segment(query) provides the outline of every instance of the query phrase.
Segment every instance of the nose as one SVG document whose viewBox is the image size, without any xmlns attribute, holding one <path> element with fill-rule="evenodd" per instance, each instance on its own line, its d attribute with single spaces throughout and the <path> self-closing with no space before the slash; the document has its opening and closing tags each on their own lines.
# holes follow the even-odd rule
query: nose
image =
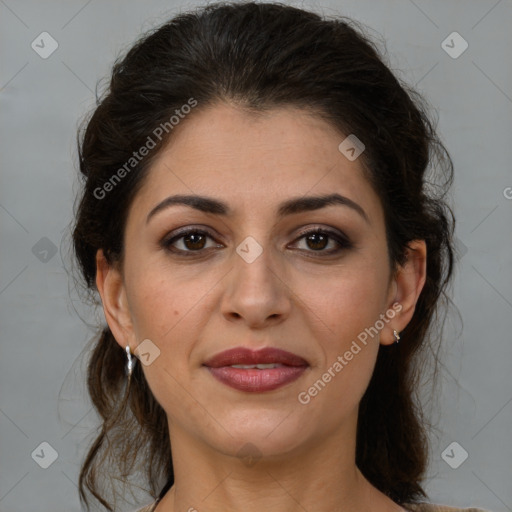
<svg viewBox="0 0 512 512">
<path fill-rule="evenodd" d="M 245 322 L 249 328 L 257 329 L 280 323 L 289 316 L 291 306 L 290 295 L 291 291 L 285 280 L 285 271 L 277 265 L 276 258 L 272 258 L 270 249 L 263 248 L 263 252 L 253 261 L 246 260 L 237 253 L 233 253 L 233 268 L 226 278 L 228 279 L 221 306 L 222 313 L 228 321 Z"/>
</svg>

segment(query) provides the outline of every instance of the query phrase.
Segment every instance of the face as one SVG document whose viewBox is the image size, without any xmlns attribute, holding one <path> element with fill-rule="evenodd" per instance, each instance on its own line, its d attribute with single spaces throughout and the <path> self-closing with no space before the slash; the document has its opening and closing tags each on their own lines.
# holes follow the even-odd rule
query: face
<svg viewBox="0 0 512 512">
<path fill-rule="evenodd" d="M 125 232 L 125 256 L 121 272 L 111 268 L 102 295 L 105 307 L 107 288 L 117 291 L 107 318 L 118 343 L 134 350 L 144 340 L 150 340 L 143 370 L 153 394 L 167 414 L 171 436 L 187 435 L 224 454 L 233 454 L 249 442 L 263 453 L 278 455 L 301 449 L 334 432 L 353 431 L 359 402 L 369 383 L 380 343 L 393 343 L 392 330 L 404 327 L 393 304 L 400 299 L 400 286 L 390 271 L 382 207 L 378 196 L 364 177 L 360 158 L 350 162 L 337 148 L 345 137 L 319 118 L 297 109 L 284 107 L 256 117 L 224 103 L 193 114 L 176 131 L 172 140 L 155 162 L 130 209 Z M 217 354 L 239 346 L 254 350 L 271 347 L 291 352 L 307 363 L 293 380 L 270 390 L 237 389 L 218 380 L 204 363 Z M 172 195 L 204 196 L 223 203 L 226 210 L 203 211 L 183 204 L 168 204 L 149 214 L 164 201 Z M 309 203 L 310 208 L 279 208 L 288 201 L 337 194 L 343 198 L 325 205 Z M 270 376 L 274 370 L 239 369 L 237 373 L 265 371 Z"/>
</svg>

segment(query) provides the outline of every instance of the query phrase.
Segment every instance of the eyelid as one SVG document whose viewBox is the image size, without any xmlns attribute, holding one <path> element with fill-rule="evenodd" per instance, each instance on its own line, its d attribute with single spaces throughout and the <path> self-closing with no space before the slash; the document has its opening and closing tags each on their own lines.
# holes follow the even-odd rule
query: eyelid
<svg viewBox="0 0 512 512">
<path fill-rule="evenodd" d="M 320 257 L 337 256 L 343 251 L 354 248 L 354 245 L 350 238 L 342 231 L 335 228 L 326 227 L 317 225 L 315 226 L 306 228 L 300 231 L 292 243 L 295 244 L 302 240 L 308 235 L 318 233 L 326 235 L 329 239 L 334 241 L 338 246 L 337 248 L 329 250 L 321 250 L 317 251 L 311 250 L 302 250 L 302 252 L 311 253 L 314 255 L 316 252 Z"/>
<path fill-rule="evenodd" d="M 319 256 L 324 255 L 335 255 L 354 246 L 350 238 L 342 231 L 335 228 L 327 227 L 320 225 L 315 225 L 302 228 L 291 243 L 295 244 L 308 235 L 318 233 L 325 234 L 329 239 L 333 240 L 338 244 L 337 248 L 326 251 L 322 250 L 317 251 L 311 250 L 300 250 L 303 252 L 318 253 Z M 195 251 L 191 250 L 173 249 L 170 248 L 174 242 L 181 239 L 189 233 L 197 233 L 205 236 L 215 241 L 221 237 L 213 234 L 210 229 L 199 225 L 187 225 L 168 234 L 161 240 L 160 246 L 170 252 L 175 254 L 182 255 L 186 254 L 191 255 L 200 255 L 205 253 L 208 249 L 212 249 L 212 247 L 200 249 Z"/>
<path fill-rule="evenodd" d="M 212 240 L 216 240 L 216 238 L 220 238 L 213 234 L 210 229 L 206 228 L 202 226 L 192 225 L 188 225 L 181 228 L 179 228 L 164 236 L 159 245 L 173 253 L 169 248 L 171 245 L 171 243 L 180 239 L 190 233 L 198 233 L 206 236 L 212 239 Z M 198 254 L 205 251 L 205 248 L 200 251 L 183 251 L 178 249 L 174 251 L 182 254 L 185 252 L 192 254 L 195 252 Z"/>
<path fill-rule="evenodd" d="M 325 233 L 325 234 L 340 238 L 346 243 L 350 243 L 350 239 L 344 232 L 340 230 L 335 228 L 327 227 L 320 225 L 310 226 L 299 231 L 296 239 L 301 238 L 305 235 L 318 232 Z"/>
</svg>

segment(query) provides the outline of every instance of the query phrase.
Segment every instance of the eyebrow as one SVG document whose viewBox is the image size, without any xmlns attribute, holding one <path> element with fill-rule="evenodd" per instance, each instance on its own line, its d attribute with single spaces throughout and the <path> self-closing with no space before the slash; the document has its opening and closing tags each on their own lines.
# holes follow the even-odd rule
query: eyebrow
<svg viewBox="0 0 512 512">
<path fill-rule="evenodd" d="M 304 212 L 317 210 L 332 205 L 340 205 L 348 207 L 355 211 L 368 223 L 370 223 L 368 216 L 364 210 L 359 204 L 348 198 L 337 193 L 318 196 L 304 196 L 290 199 L 280 204 L 277 213 L 280 218 L 290 215 Z M 168 197 L 155 206 L 147 216 L 146 225 L 151 218 L 159 212 L 173 205 L 185 205 L 200 211 L 207 213 L 224 216 L 228 216 L 232 214 L 231 208 L 225 203 L 219 200 L 210 197 L 195 195 L 176 195 Z"/>
</svg>

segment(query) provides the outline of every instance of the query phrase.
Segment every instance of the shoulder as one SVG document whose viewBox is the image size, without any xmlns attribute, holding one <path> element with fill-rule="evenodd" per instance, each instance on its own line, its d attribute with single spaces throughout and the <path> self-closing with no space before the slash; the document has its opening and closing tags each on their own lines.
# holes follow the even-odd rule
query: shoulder
<svg viewBox="0 0 512 512">
<path fill-rule="evenodd" d="M 468 508 L 460 508 L 439 504 L 435 504 L 423 502 L 424 503 L 404 503 L 403 505 L 407 511 L 414 512 L 490 512 L 484 509 L 472 507 Z"/>
<path fill-rule="evenodd" d="M 155 508 L 156 502 L 152 503 L 134 511 L 132 512 L 153 512 L 154 506 Z"/>
</svg>

